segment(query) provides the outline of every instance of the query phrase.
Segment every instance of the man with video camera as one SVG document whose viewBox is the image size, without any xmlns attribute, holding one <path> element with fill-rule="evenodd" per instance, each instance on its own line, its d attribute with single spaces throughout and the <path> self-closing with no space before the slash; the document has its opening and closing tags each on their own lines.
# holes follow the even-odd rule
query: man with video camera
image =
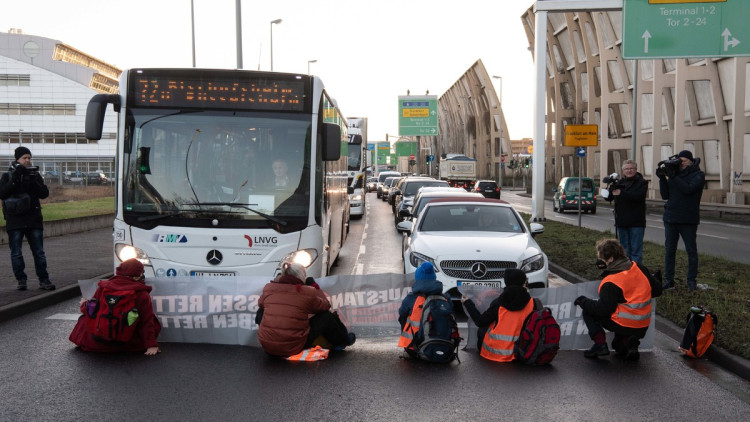
<svg viewBox="0 0 750 422">
<path fill-rule="evenodd" d="M 697 287 L 698 260 L 697 245 L 697 228 L 700 221 L 700 202 L 705 182 L 705 174 L 699 168 L 700 158 L 694 158 L 690 150 L 683 150 L 679 154 L 659 163 L 655 173 L 659 179 L 659 186 L 662 199 L 666 200 L 663 218 L 665 229 L 665 269 L 664 274 L 665 280 L 664 289 L 674 288 L 675 265 L 675 257 L 678 240 L 682 238 L 688 257 L 687 284 L 689 290 L 694 291 Z"/>
<path fill-rule="evenodd" d="M 27 290 L 27 278 L 22 250 L 22 239 L 26 237 L 34 259 L 35 269 L 39 282 L 39 288 L 43 290 L 55 290 L 55 285 L 50 282 L 47 270 L 46 256 L 43 249 L 43 220 L 41 209 L 40 200 L 49 197 L 49 191 L 38 171 L 38 167 L 31 166 L 31 153 L 29 149 L 20 145 L 15 151 L 15 160 L 11 165 L 8 172 L 0 176 L 0 198 L 2 202 L 11 255 L 11 262 L 18 290 Z"/>
<path fill-rule="evenodd" d="M 609 201 L 614 200 L 614 207 L 615 223 L 619 241 L 623 246 L 629 259 L 642 265 L 643 243 L 644 233 L 646 225 L 646 200 L 648 183 L 637 170 L 637 163 L 633 160 L 625 160 L 622 165 L 623 176 L 621 178 L 615 173 L 603 179 L 603 183 L 608 183 L 608 189 L 609 195 L 604 198 Z"/>
</svg>

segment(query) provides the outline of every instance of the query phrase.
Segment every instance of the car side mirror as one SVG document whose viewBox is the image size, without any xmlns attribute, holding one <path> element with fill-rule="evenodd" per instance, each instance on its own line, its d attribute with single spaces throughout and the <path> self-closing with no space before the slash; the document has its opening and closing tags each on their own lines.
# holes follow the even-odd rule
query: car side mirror
<svg viewBox="0 0 750 422">
<path fill-rule="evenodd" d="M 541 234 L 545 231 L 544 226 L 538 223 L 532 223 L 531 222 L 530 227 L 531 236 L 534 237 L 539 234 Z"/>
<path fill-rule="evenodd" d="M 348 186 L 347 189 L 347 193 L 350 195 L 354 193 L 354 187 L 350 186 Z"/>
</svg>

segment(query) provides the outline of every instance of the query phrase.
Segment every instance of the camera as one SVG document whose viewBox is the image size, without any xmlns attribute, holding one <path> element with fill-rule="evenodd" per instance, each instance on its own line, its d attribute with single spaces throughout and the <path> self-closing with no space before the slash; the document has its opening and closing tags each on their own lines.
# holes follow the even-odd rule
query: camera
<svg viewBox="0 0 750 422">
<path fill-rule="evenodd" d="M 621 180 L 619 174 L 616 172 L 604 177 L 602 180 L 603 183 L 607 184 L 607 187 L 600 190 L 600 194 L 603 198 L 611 201 L 610 194 L 611 191 L 621 188 Z"/>
<path fill-rule="evenodd" d="M 616 172 L 604 177 L 602 180 L 603 183 L 608 184 L 616 184 L 619 180 L 619 174 Z"/>
<path fill-rule="evenodd" d="M 681 159 L 677 155 L 673 155 L 667 159 L 659 162 L 657 166 L 656 172 L 657 176 L 664 175 L 670 177 L 674 176 L 680 169 L 681 165 Z"/>
</svg>

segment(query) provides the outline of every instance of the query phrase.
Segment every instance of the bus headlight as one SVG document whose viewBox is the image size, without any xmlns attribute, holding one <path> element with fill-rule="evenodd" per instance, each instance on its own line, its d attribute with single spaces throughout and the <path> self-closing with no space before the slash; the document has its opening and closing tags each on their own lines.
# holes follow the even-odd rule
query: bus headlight
<svg viewBox="0 0 750 422">
<path fill-rule="evenodd" d="M 522 265 L 520 269 L 526 273 L 528 273 L 540 270 L 544 268 L 544 257 L 541 253 L 530 258 L 525 259 L 522 263 Z"/>
<path fill-rule="evenodd" d="M 317 259 L 318 255 L 317 251 L 311 248 L 309 249 L 302 249 L 294 252 L 287 255 L 281 260 L 281 264 L 286 263 L 296 263 L 308 268 L 312 265 L 313 262 Z"/>
<path fill-rule="evenodd" d="M 123 262 L 129 259 L 135 258 L 139 261 L 144 265 L 150 266 L 151 263 L 149 258 L 144 251 L 131 245 L 119 243 L 115 245 L 115 252 L 118 259 Z"/>
</svg>

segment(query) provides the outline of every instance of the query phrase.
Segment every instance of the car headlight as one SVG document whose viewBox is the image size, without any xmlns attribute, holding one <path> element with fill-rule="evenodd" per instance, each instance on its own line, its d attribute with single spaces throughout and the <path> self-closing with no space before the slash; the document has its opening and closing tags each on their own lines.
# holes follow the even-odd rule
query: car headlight
<svg viewBox="0 0 750 422">
<path fill-rule="evenodd" d="M 361 202 L 362 198 L 362 195 L 360 194 L 356 194 L 358 195 L 354 195 L 351 197 L 351 201 L 356 202 Z"/>
<path fill-rule="evenodd" d="M 413 267 L 418 268 L 421 264 L 425 262 L 430 262 L 434 266 L 435 272 L 439 272 L 439 268 L 435 263 L 433 259 L 425 255 L 415 252 L 411 252 L 409 258 L 410 263 Z"/>
<path fill-rule="evenodd" d="M 135 258 L 139 261 L 144 265 L 149 266 L 151 265 L 150 259 L 144 251 L 131 245 L 119 243 L 115 245 L 115 252 L 118 259 L 123 262 L 129 259 Z"/>
<path fill-rule="evenodd" d="M 535 256 L 528 258 L 523 261 L 520 269 L 526 273 L 528 273 L 540 270 L 544 268 L 544 255 L 540 254 L 535 255 Z"/>
<path fill-rule="evenodd" d="M 309 248 L 311 249 L 304 249 L 298 250 L 287 255 L 281 260 L 280 265 L 284 263 L 296 263 L 308 268 L 312 265 L 313 262 L 317 259 L 318 255 L 315 249 Z"/>
</svg>

